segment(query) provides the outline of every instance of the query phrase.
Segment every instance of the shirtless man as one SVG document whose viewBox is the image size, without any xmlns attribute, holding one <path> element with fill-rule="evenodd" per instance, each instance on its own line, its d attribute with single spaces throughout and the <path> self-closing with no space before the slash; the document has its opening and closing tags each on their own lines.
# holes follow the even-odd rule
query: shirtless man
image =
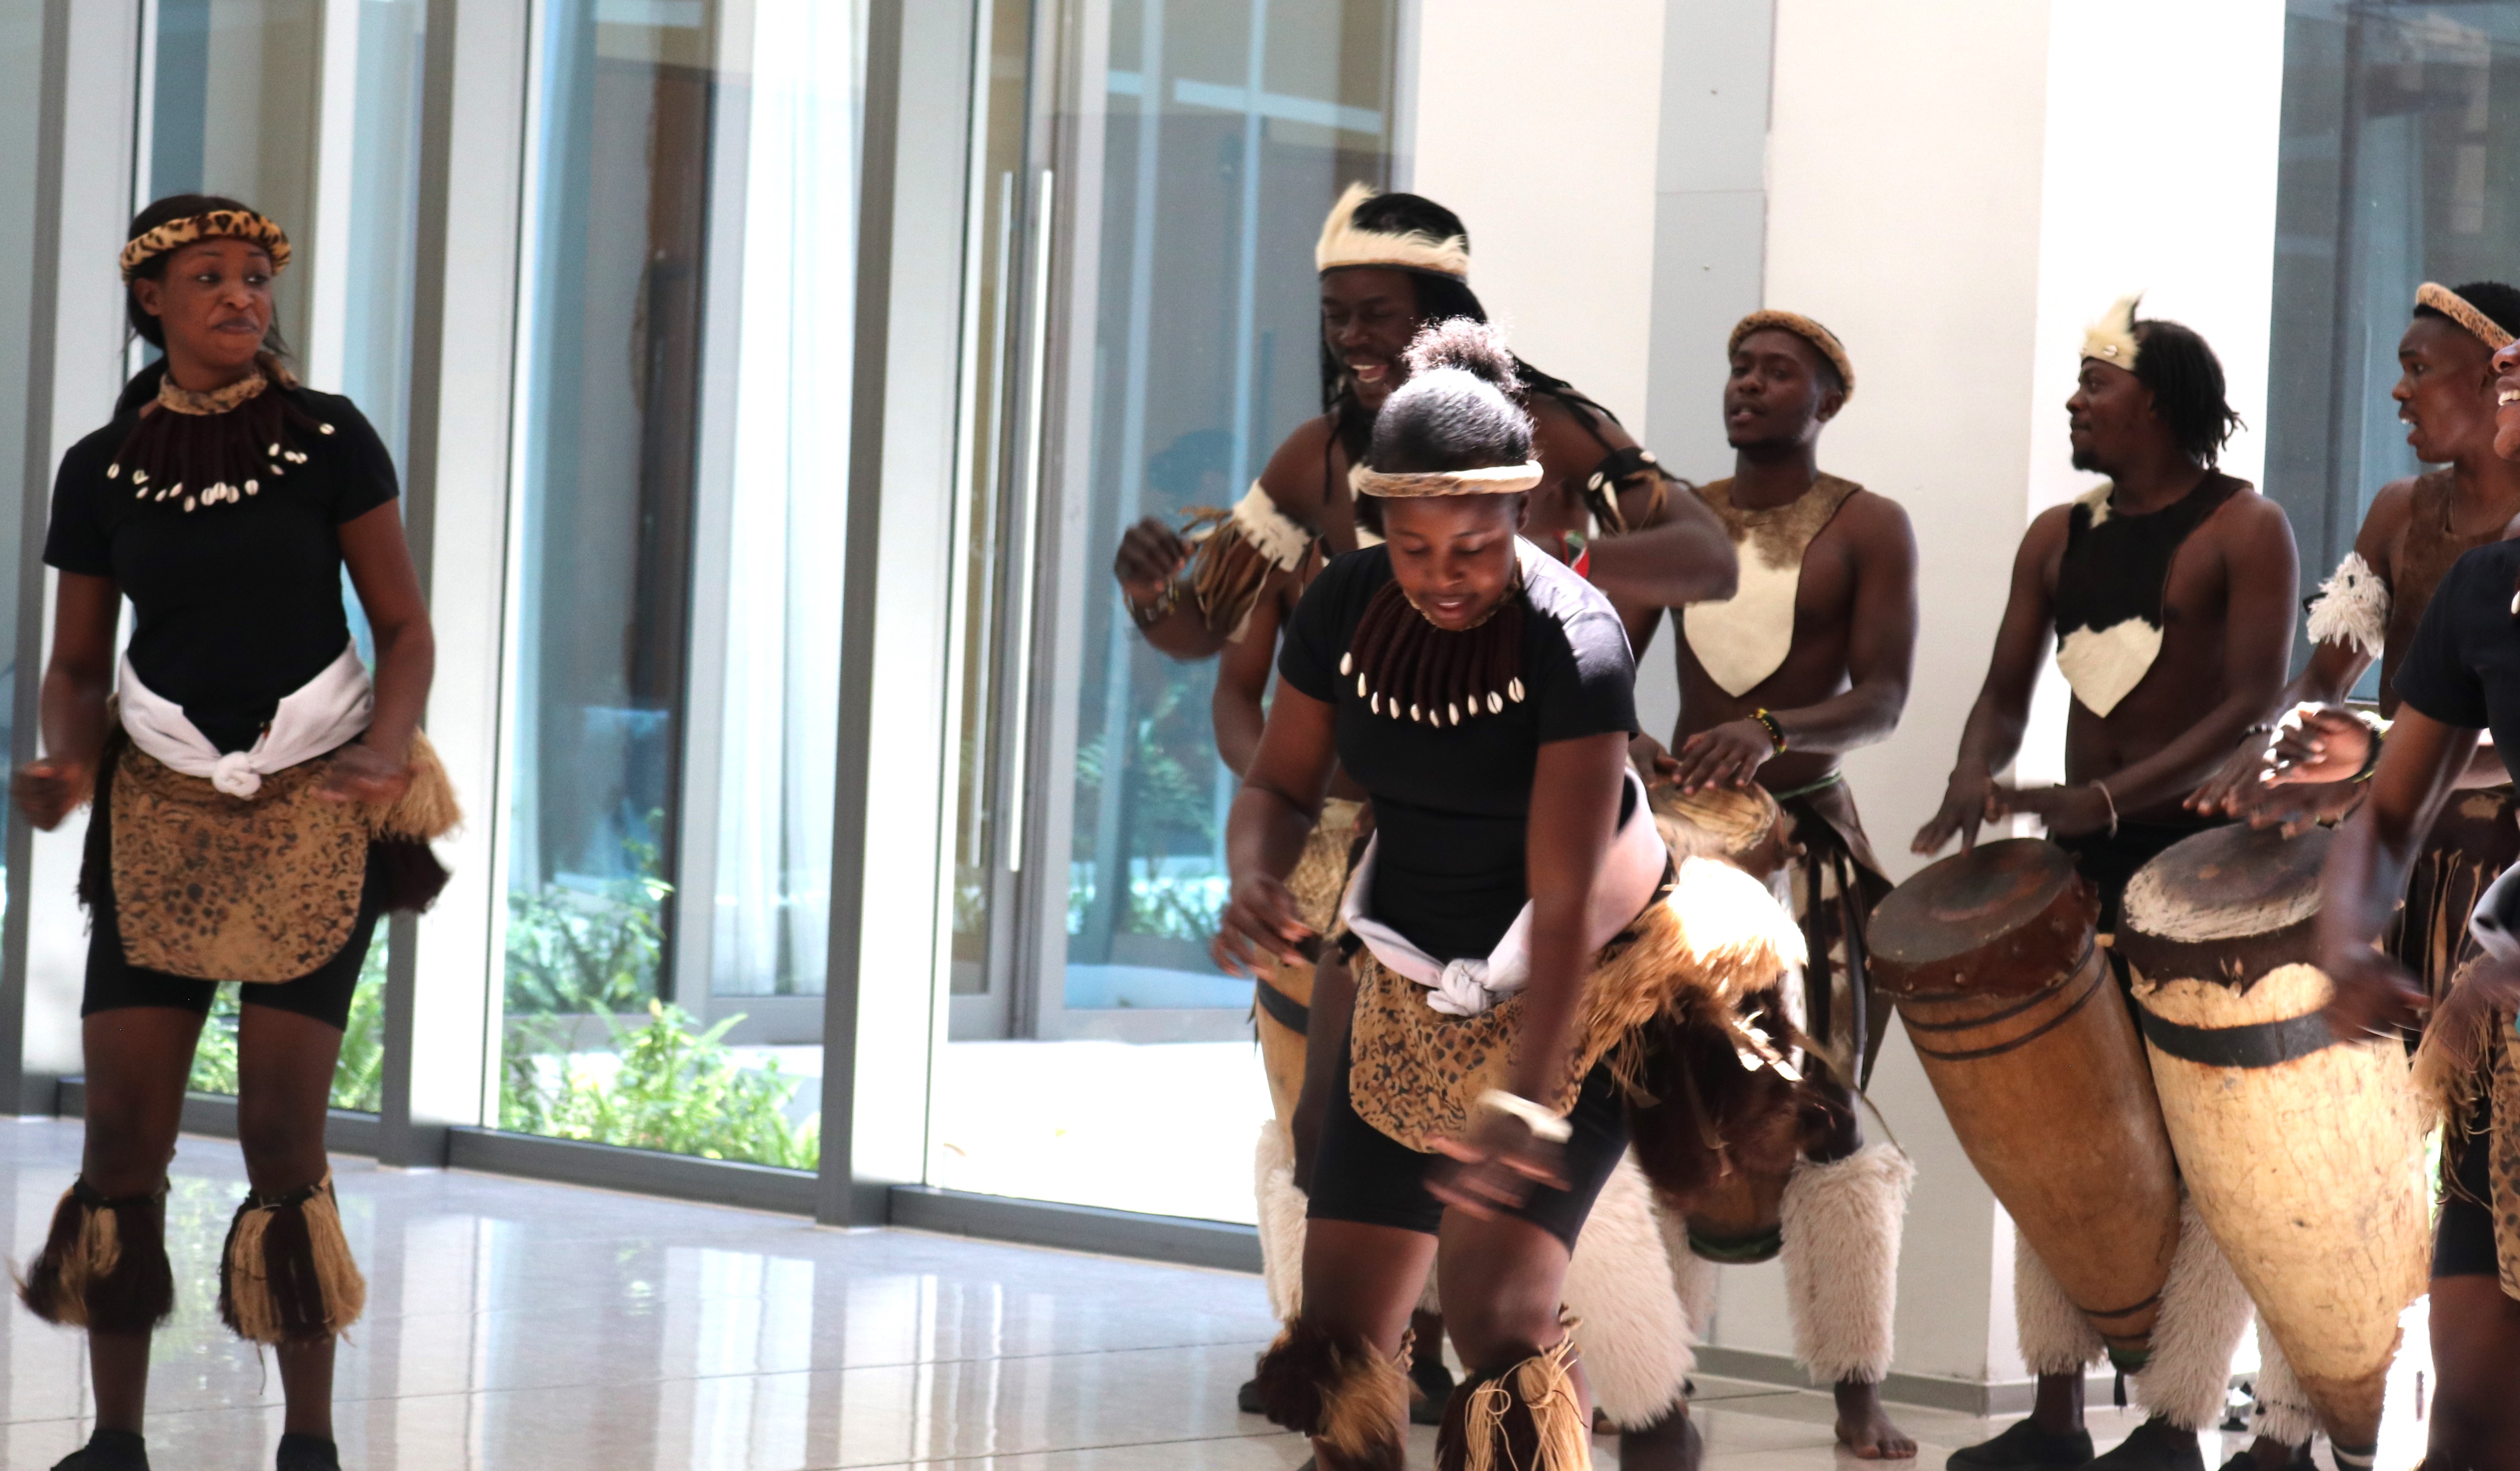
<svg viewBox="0 0 2520 1471">
<path fill-rule="evenodd" d="M 1916 633 L 1915 547 L 1908 516 L 1896 503 L 1817 468 L 1817 440 L 1850 396 L 1854 374 L 1844 347 L 1823 326 L 1789 312 L 1757 311 L 1733 328 L 1722 409 L 1735 472 L 1697 491 L 1733 537 L 1741 568 L 1735 597 L 1674 610 L 1682 710 L 1672 755 L 1646 736 L 1635 748 L 1644 770 L 1687 790 L 1758 782 L 1783 806 L 1800 855 L 1789 864 L 1792 908 L 1804 925 L 1809 950 L 1804 1025 L 1824 1049 L 1819 1078 L 1833 1096 L 1830 1137 L 1797 1165 L 1785 1188 L 1781 1245 L 1797 1355 L 1808 1371 L 1835 1386 L 1838 1439 L 1862 1459 L 1913 1457 L 1916 1445 L 1890 1421 L 1878 1392 L 1890 1364 L 1900 1229 L 1912 1169 L 1893 1144 L 1863 1145 L 1851 1091 L 1866 1082 L 1881 1036 L 1866 972 L 1865 920 L 1890 885 L 1870 848 L 1838 766 L 1843 753 L 1886 738 L 1897 727 L 1909 691 Z"/>
<path fill-rule="evenodd" d="M 2228 812 L 2263 826 L 2338 821 L 2372 790 L 2362 776 L 2378 755 L 2371 730 L 2342 702 L 2375 658 L 2380 662 L 2379 714 L 2394 718 L 2402 700 L 2396 683 L 2434 590 L 2462 554 L 2501 538 L 2520 509 L 2520 467 L 2495 453 L 2497 393 L 2492 358 L 2520 329 L 2520 289 L 2487 281 L 2450 288 L 2424 283 L 2398 350 L 2403 375 L 2392 391 L 2417 461 L 2442 468 L 2388 483 L 2376 495 L 2353 546 L 2307 613 L 2313 656 L 2253 732 L 2187 806 L 2200 813 Z M 2387 951 L 2436 998 L 2446 995 L 2453 970 L 2478 952 L 2466 936 L 2467 916 L 2488 884 L 2520 856 L 2520 826 L 2508 773 L 2490 739 L 2479 744 L 2459 784 L 2479 788 L 2448 803 L 2434 821 L 2408 874 L 2405 904 L 2387 934 Z M 2303 1457 L 2317 1423 L 2272 1339 L 2261 1330 L 2253 1460 L 2260 1471 L 2274 1471 Z M 2278 783 L 2269 781 L 2274 721 L 2297 704 L 2314 705 L 2287 746 L 2318 742 L 2319 761 L 2287 766 Z"/>
<path fill-rule="evenodd" d="M 2110 483 L 2036 516 L 2022 542 L 1988 676 L 1966 725 L 1943 806 L 1915 836 L 1913 852 L 1930 856 L 1957 834 L 1972 847 L 1980 825 L 2019 813 L 2038 816 L 2100 893 L 2100 930 L 2113 931 L 2126 883 L 2147 860 L 2201 825 L 2181 804 L 2273 703 L 2288 665 L 2297 572 L 2294 544 L 2280 509 L 2215 466 L 2236 423 L 2215 354 L 2193 331 L 2169 321 L 2138 321 L 2129 297 L 2087 334 L 2078 387 L 2068 401 L 2074 467 L 2108 476 Z M 2088 1343 L 2023 1344 L 2024 1359 L 2040 1375 L 2035 1412 L 1992 1441 L 1953 1453 L 1954 1471 L 2063 1466 L 2202 1469 L 2195 1432 L 2221 1419 L 2226 1366 L 2247 1322 L 2244 1298 L 2204 1231 L 2182 1230 L 2173 1278 L 2228 1283 L 2229 1290 L 2164 1299 L 2162 1320 L 2190 1319 L 2187 1333 L 2154 1330 L 2155 1354 L 2134 1383 L 2151 1417 L 2110 1453 L 2093 1460 L 2081 1410 Z M 2066 785 L 2021 789 L 1998 783 L 2021 742 L 2039 664 L 2050 638 L 2074 697 L 2066 732 Z M 2195 1364 L 2171 1352 L 2176 1341 L 2195 1351 Z"/>
<path fill-rule="evenodd" d="M 1360 524 L 1346 472 L 1369 441 L 1374 414 L 1406 375 L 1404 351 L 1427 323 L 1486 313 L 1467 284 L 1468 242 L 1460 218 L 1431 200 L 1354 187 L 1333 206 L 1317 246 L 1323 315 L 1324 415 L 1298 427 L 1276 451 L 1246 497 L 1188 538 L 1152 516 L 1129 529 L 1115 558 L 1115 573 L 1132 615 L 1152 646 L 1180 659 L 1221 655 L 1212 713 L 1221 759 L 1239 774 L 1256 748 L 1281 628 L 1322 563 L 1374 534 Z M 1674 495 L 1656 464 L 1607 412 L 1566 382 L 1520 364 L 1544 481 L 1531 493 L 1526 537 L 1584 567 L 1630 618 L 1631 635 L 1667 601 L 1729 595 L 1734 566 L 1730 541 L 1694 498 Z M 1254 1008 L 1281 1130 L 1262 1138 L 1262 1251 L 1277 1308 L 1288 1316 L 1295 1247 L 1311 1148 L 1353 999 L 1346 970 L 1330 950 L 1317 970 L 1284 963 L 1258 980 Z M 1305 858 L 1288 881 L 1318 932 L 1329 933 L 1357 821 L 1356 792 L 1340 775 Z M 1622 1418 L 1622 1463 L 1640 1468 L 1694 1466 L 1697 1443 L 1684 1406 L 1657 1420 L 1640 1410 Z M 1672 1359 L 1664 1348 L 1633 1345 L 1623 1354 L 1590 1346 L 1596 1398 L 1615 1410 L 1623 1377 L 1639 1401 L 1663 1398 L 1650 1373 L 1621 1375 L 1620 1363 Z M 1439 1410 L 1452 1384 L 1442 1365 L 1440 1323 L 1430 1314 L 1418 1323 L 1416 1378 Z"/>
</svg>

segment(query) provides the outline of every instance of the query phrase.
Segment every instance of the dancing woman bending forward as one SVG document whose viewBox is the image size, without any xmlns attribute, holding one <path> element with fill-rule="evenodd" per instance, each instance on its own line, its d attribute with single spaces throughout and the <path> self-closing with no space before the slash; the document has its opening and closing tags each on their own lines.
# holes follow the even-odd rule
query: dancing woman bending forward
<svg viewBox="0 0 2520 1471">
<path fill-rule="evenodd" d="M 142 1427 L 152 1332 L 175 1303 L 163 1233 L 166 1181 L 196 1046 L 218 982 L 241 982 L 238 1134 L 251 1188 L 233 1222 L 218 1269 L 219 1315 L 244 1339 L 275 1346 L 287 1406 L 280 1471 L 336 1468 L 330 1407 L 335 1339 L 359 1315 L 365 1293 L 334 1199 L 323 1136 L 341 1034 L 377 918 L 431 900 L 447 876 L 426 846 L 457 820 L 446 779 L 417 728 L 434 665 L 429 624 L 395 507 L 395 475 L 382 444 L 349 400 L 301 388 L 279 357 L 270 287 L 290 251 L 279 226 L 231 200 L 179 195 L 143 210 L 120 256 L 132 331 L 166 354 L 128 384 L 112 422 L 68 450 L 59 470 L 44 559 L 60 571 L 54 641 L 40 704 L 46 756 L 21 771 L 16 794 L 35 825 L 48 829 L 92 797 L 79 893 L 93 919 L 82 1008 L 88 1109 L 81 1170 L 19 1288 L 38 1316 L 88 1329 L 97 1429 L 65 1471 L 146 1471 Z M 373 678 L 350 638 L 339 582 L 345 565 L 376 639 Z M 125 597 L 137 619 L 117 675 L 115 626 Z"/>
<path fill-rule="evenodd" d="M 1325 1469 L 1400 1466 L 1407 1325 L 1432 1257 L 1452 1337 L 1470 1372 L 1445 1408 L 1438 1464 L 1589 1465 L 1589 1395 L 1558 1305 L 1570 1248 L 1597 1192 L 1625 1150 L 1640 1088 L 1696 1065 L 1695 1102 L 1726 1148 L 1791 1150 L 1796 1093 L 1786 1072 L 1737 1060 L 1778 1053 L 1762 1025 L 1794 932 L 1786 918 L 1735 949 L 1749 959 L 1723 972 L 1689 964 L 1668 859 L 1627 762 L 1634 668 L 1619 618 L 1599 592 L 1517 535 L 1536 469 L 1508 352 L 1491 328 L 1460 319 L 1428 329 L 1410 350 L 1411 376 L 1381 411 L 1356 489 L 1382 498 L 1387 544 L 1336 557 L 1308 589 L 1292 618 L 1269 719 L 1230 821 L 1233 897 L 1215 945 L 1220 962 L 1242 969 L 1318 944 L 1283 886 L 1336 764 L 1368 789 L 1378 829 L 1351 884 L 1336 944 L 1353 954 L 1357 998 L 1346 1048 L 1309 1076 L 1328 1090 L 1309 1209 L 1302 1313 L 1261 1360 L 1260 1393 L 1273 1419 L 1313 1435 Z M 1676 1130 L 1688 1142 L 1662 1156 L 1640 1147 L 1656 1185 L 1675 1193 L 1713 1170 L 1705 1131 Z"/>
</svg>

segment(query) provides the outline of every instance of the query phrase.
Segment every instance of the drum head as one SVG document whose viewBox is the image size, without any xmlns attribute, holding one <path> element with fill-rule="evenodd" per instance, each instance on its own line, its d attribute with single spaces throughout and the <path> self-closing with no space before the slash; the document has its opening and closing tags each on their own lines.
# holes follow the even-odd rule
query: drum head
<svg viewBox="0 0 2520 1471">
<path fill-rule="evenodd" d="M 2151 980 L 2189 978 L 2244 982 L 2282 964 L 2313 960 L 2320 871 L 2334 836 L 2322 826 L 2288 839 L 2277 829 L 2231 824 L 2185 838 L 2157 856 L 2138 872 L 2126 891 L 2119 946 L 2132 963 Z"/>
<path fill-rule="evenodd" d="M 2079 963 L 2096 909 L 2067 851 L 2042 839 L 2011 839 L 1986 843 L 1929 866 L 1886 897 L 1874 912 L 1867 939 L 1879 983 L 1891 991 L 2033 988 L 2052 982 L 2059 969 Z"/>
</svg>

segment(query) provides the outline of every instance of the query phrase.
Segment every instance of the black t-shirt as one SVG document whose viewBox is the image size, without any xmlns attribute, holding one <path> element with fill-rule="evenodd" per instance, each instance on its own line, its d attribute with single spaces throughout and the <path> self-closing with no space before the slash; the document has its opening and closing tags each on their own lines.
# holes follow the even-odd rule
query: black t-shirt
<svg viewBox="0 0 2520 1471">
<path fill-rule="evenodd" d="M 2465 553 L 2434 591 L 2406 658 L 2396 674 L 2395 689 L 2403 703 L 2437 721 L 2456 728 L 2490 730 L 2507 768 L 2520 754 L 2520 623 L 2511 610 L 2515 590 L 2520 588 L 2520 542 L 2497 542 Z"/>
<path fill-rule="evenodd" d="M 1530 616 L 1525 616 L 1520 675 L 1528 697 L 1456 727 L 1437 728 L 1375 714 L 1337 668 L 1372 599 L 1392 577 L 1388 549 L 1374 547 L 1333 558 L 1309 586 L 1293 615 L 1280 659 L 1281 677 L 1295 690 L 1333 705 L 1339 763 L 1372 795 L 1378 845 L 1370 912 L 1438 959 L 1485 958 L 1528 900 L 1525 830 L 1539 747 L 1544 743 L 1605 734 L 1634 735 L 1633 659 L 1623 627 L 1607 599 L 1576 573 L 1527 542 L 1517 542 Z"/>
<path fill-rule="evenodd" d="M 308 457 L 280 476 L 261 476 L 255 496 L 186 513 L 179 501 L 141 500 L 125 476 L 110 480 L 104 474 L 132 428 L 126 416 L 82 439 L 65 455 L 57 477 L 44 560 L 62 571 L 112 578 L 136 610 L 128 654 L 136 674 L 154 692 L 181 704 L 197 728 L 224 752 L 251 746 L 279 701 L 331 665 L 349 642 L 341 580 L 339 525 L 397 498 L 397 481 L 389 456 L 372 426 L 346 397 L 292 388 L 297 407 L 336 432 L 293 431 L 294 447 Z"/>
</svg>

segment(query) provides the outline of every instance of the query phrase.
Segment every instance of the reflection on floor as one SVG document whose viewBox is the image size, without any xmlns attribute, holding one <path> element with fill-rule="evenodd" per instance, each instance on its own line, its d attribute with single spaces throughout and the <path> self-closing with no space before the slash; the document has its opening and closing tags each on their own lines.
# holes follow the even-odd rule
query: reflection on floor
<svg viewBox="0 0 2520 1471">
<path fill-rule="evenodd" d="M 943 1187 L 1243 1224 L 1255 1221 L 1252 1162 L 1257 1130 L 1273 1113 L 1261 1063 L 1252 1041 L 1156 1044 L 1074 1041 L 952 1043 L 939 1049 L 934 1091 L 930 1182 Z"/>
<path fill-rule="evenodd" d="M 1232 1394 L 1272 1330 L 1257 1278 L 893 1231 L 828 1232 L 791 1219 L 463 1174 L 387 1172 L 346 1157 L 336 1166 L 344 1216 L 371 1284 L 370 1312 L 342 1353 L 337 1417 L 345 1465 L 370 1471 L 533 1468 L 537 1471 L 727 1471 L 930 1466 L 994 1471 L 1278 1471 L 1305 1459 L 1300 1442 L 1234 1409 Z M 232 1143 L 187 1137 L 174 1173 L 169 1233 L 179 1284 L 179 1315 L 161 1337 L 148 1433 L 158 1465 L 224 1471 L 269 1467 L 280 1429 L 279 1385 L 217 1326 L 211 1310 L 213 1259 L 243 1181 Z M 0 1347 L 0 1466 L 44 1468 L 83 1441 L 89 1407 L 78 1334 L 42 1325 L 12 1304 Z M 1814 1471 L 1834 1465 L 1826 1397 L 1709 1379 L 1699 1386 L 1711 1471 Z M 77 1157 L 76 1123 L 0 1123 L 7 1253 L 18 1262 L 34 1250 Z M 1929 1444 L 1920 1468 L 1990 1432 L 1988 1421 L 1904 1408 L 1900 1419 Z M 2092 1417 L 2104 1445 L 2130 1426 L 2125 1411 Z M 1431 1433 L 1418 1432 L 1415 1464 L 1431 1463 Z"/>
</svg>

